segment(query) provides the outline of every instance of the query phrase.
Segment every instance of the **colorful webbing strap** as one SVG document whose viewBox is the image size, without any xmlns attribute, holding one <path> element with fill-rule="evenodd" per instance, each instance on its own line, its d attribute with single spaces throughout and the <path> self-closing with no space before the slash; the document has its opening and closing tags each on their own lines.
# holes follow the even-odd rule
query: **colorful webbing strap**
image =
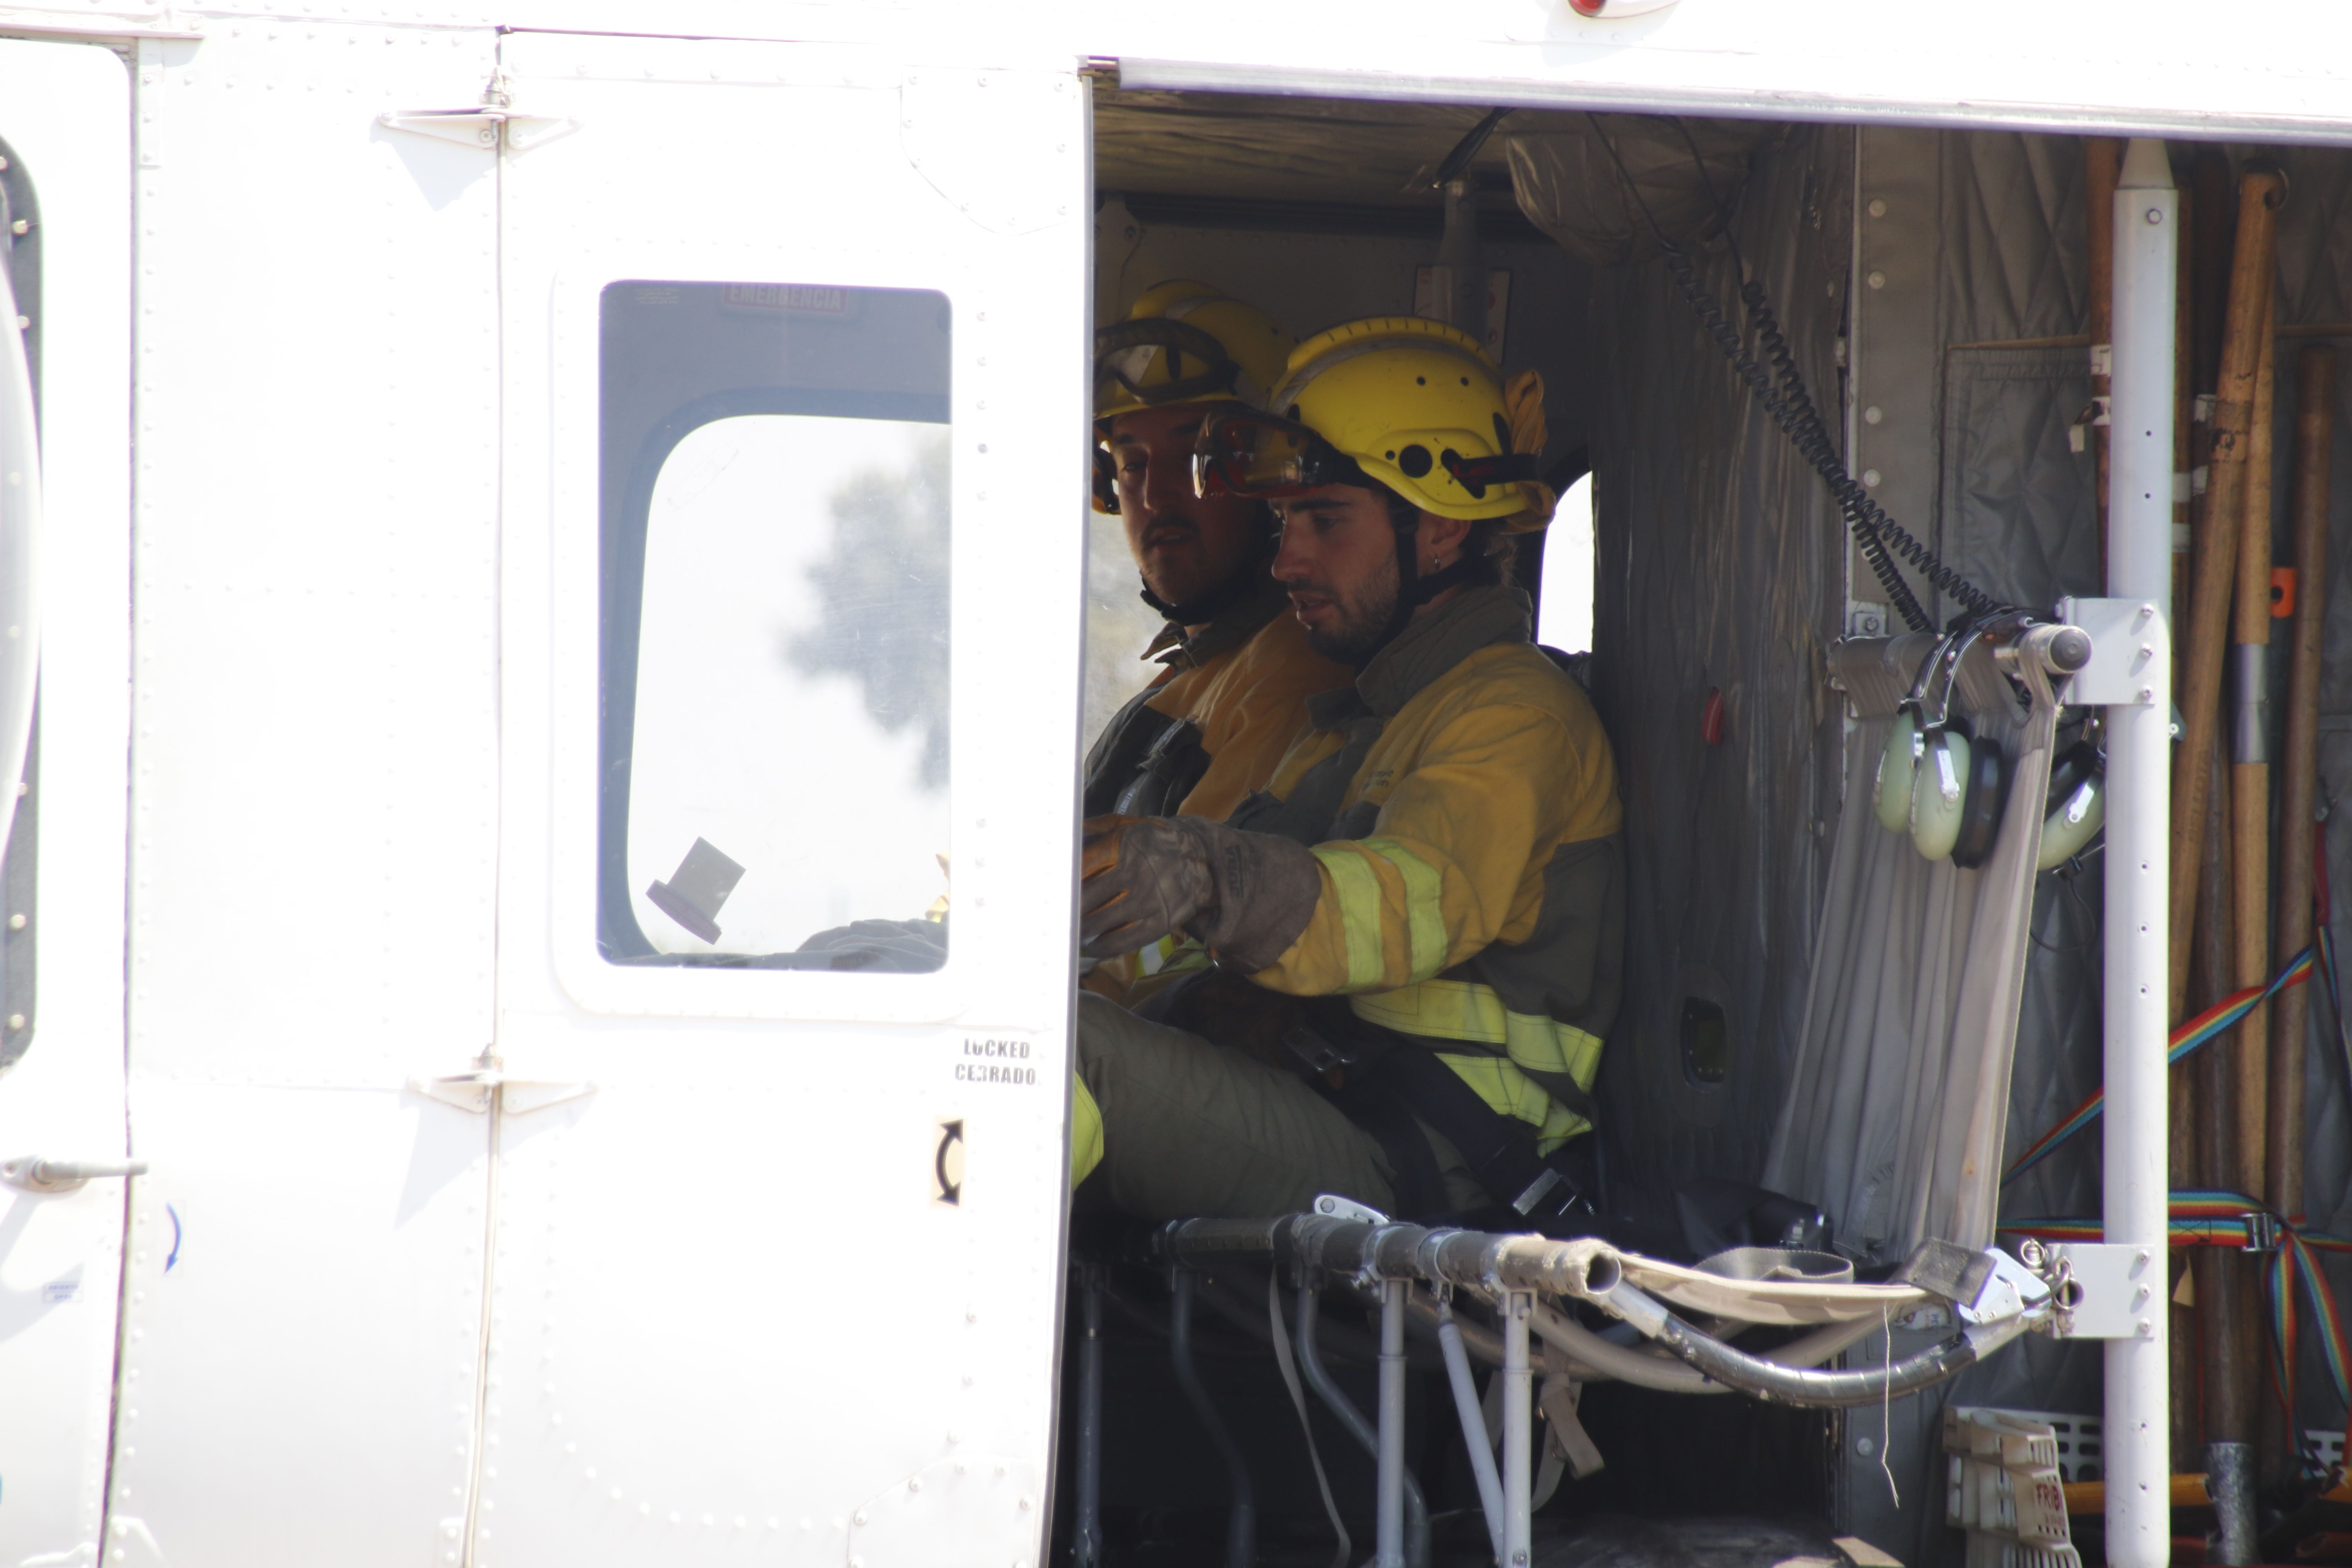
<svg viewBox="0 0 2352 1568">
<path fill-rule="evenodd" d="M 2283 989 L 2308 981 L 2316 963 L 2316 946 L 2305 948 L 2265 985 L 2242 989 L 2189 1019 L 2170 1032 L 2167 1064 L 2176 1064 L 2241 1022 L 2254 1008 Z M 2001 1178 L 2004 1185 L 2042 1160 L 2102 1114 L 2104 1107 L 2103 1087 L 2028 1148 Z"/>
<path fill-rule="evenodd" d="M 2319 1253 L 2352 1254 L 2352 1240 L 2307 1229 L 2238 1193 L 2197 1190 L 2171 1192 L 2168 1206 L 2170 1247 L 2210 1246 L 2243 1248 L 2266 1237 L 2254 1235 L 2257 1224 L 2276 1237 L 2265 1281 L 2273 1375 L 2284 1400 L 2291 1405 L 2298 1334 L 2294 1300 L 2300 1292 L 2318 1326 L 2322 1354 L 2337 1399 L 2352 1405 L 2352 1356 L 2336 1300 L 2320 1264 Z M 2043 1242 L 2101 1241 L 2105 1234 L 2100 1221 L 2071 1218 L 2030 1218 L 2005 1222 L 1996 1228 L 2004 1236 L 2029 1236 Z"/>
</svg>

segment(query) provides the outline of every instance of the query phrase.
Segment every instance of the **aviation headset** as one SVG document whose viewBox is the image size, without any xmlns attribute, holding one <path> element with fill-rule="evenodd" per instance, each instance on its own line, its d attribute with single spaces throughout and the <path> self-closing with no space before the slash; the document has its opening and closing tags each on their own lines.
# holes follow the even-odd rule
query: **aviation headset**
<svg viewBox="0 0 2352 1568">
<path fill-rule="evenodd" d="M 1995 738 L 1975 734 L 1964 716 L 1952 711 L 1961 662 L 1992 621 L 1982 617 L 1940 638 L 1923 662 L 1913 687 L 1899 706 L 1878 766 L 1874 794 L 1874 813 L 1888 831 L 1907 831 L 1920 855 L 1931 860 L 1948 858 L 1960 868 L 1979 868 L 1990 859 L 2011 784 L 2011 764 Z M 2053 868 L 2081 852 L 2104 823 L 2104 759 L 2088 738 L 2063 752 L 2053 763 L 2037 870 Z"/>
</svg>

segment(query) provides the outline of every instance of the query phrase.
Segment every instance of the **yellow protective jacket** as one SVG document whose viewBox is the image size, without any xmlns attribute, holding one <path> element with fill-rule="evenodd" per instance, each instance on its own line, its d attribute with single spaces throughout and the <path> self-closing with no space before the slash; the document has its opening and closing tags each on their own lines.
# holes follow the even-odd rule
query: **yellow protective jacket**
<svg viewBox="0 0 2352 1568">
<path fill-rule="evenodd" d="M 1322 875 L 1322 894 L 1303 934 L 1254 981 L 1275 991 L 1307 996 L 1347 996 L 1355 1017 L 1428 1044 L 1496 1110 L 1532 1123 L 1546 1152 L 1590 1126 L 1538 1081 L 1549 1079 L 1571 1100 L 1591 1088 L 1622 991 L 1624 884 L 1616 773 L 1612 750 L 1586 693 L 1528 640 L 1528 602 L 1515 588 L 1473 587 L 1416 619 L 1365 668 L 1353 686 L 1309 703 L 1310 727 L 1295 741 L 1267 787 L 1230 819 L 1236 827 L 1287 833 L 1310 844 Z"/>
<path fill-rule="evenodd" d="M 1160 658 L 1166 670 L 1108 723 L 1086 759 L 1083 816 L 1093 817 L 1120 809 L 1119 795 L 1153 760 L 1149 754 L 1155 742 L 1183 740 L 1174 726 L 1192 724 L 1189 768 L 1181 757 L 1171 759 L 1181 792 L 1174 802 L 1144 801 L 1143 814 L 1189 814 L 1223 821 L 1251 791 L 1263 788 L 1306 721 L 1308 698 L 1349 685 L 1350 669 L 1313 651 L 1281 585 L 1267 576 L 1260 589 L 1228 608 L 1197 636 L 1186 638 L 1172 626 L 1153 641 L 1145 657 Z M 1180 937 L 1095 967 L 1081 984 L 1131 1006 L 1142 999 L 1146 981 L 1160 973 L 1183 942 Z M 1203 960 L 1196 952 L 1176 968 L 1197 968 Z"/>
<path fill-rule="evenodd" d="M 1141 764 L 1143 749 L 1177 722 L 1193 725 L 1206 766 L 1179 798 L 1156 814 L 1185 814 L 1223 820 L 1250 792 L 1264 786 L 1305 722 L 1307 699 L 1349 684 L 1350 669 L 1313 651 L 1281 585 L 1267 577 L 1258 590 L 1230 607 L 1197 636 L 1188 638 L 1172 625 L 1155 638 L 1144 656 L 1164 664 L 1165 671 L 1108 722 L 1085 762 L 1085 816 L 1108 815 Z"/>
</svg>

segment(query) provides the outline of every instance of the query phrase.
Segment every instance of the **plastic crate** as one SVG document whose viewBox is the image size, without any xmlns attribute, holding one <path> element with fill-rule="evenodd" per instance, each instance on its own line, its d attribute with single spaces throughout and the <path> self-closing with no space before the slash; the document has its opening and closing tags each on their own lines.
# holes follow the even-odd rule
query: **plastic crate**
<svg viewBox="0 0 2352 1568">
<path fill-rule="evenodd" d="M 2038 1543 L 2021 1541 L 1991 1532 L 1970 1531 L 1967 1542 L 1965 1568 L 2084 1568 L 2077 1549 L 2069 1543 Z"/>
<path fill-rule="evenodd" d="M 1957 1406 L 1946 1410 L 1947 1432 L 1956 1418 L 1971 1421 L 1981 1415 L 2010 1422 L 2047 1426 L 2055 1446 L 2055 1465 L 2066 1483 L 2104 1479 L 2103 1423 L 2099 1417 L 2074 1414 L 1982 1406 Z"/>
<path fill-rule="evenodd" d="M 2013 1469 L 1956 1454 L 1949 1460 L 1947 1494 L 1947 1522 L 1974 1531 L 1991 1531 L 2037 1544 L 2063 1545 L 2071 1539 L 2062 1480 L 2054 1466 Z"/>
<path fill-rule="evenodd" d="M 1942 1441 L 1945 1451 L 2010 1469 L 2057 1470 L 2061 1465 L 2055 1435 L 2047 1424 L 2020 1415 L 1987 1407 L 1964 1407 L 1946 1410 Z"/>
</svg>

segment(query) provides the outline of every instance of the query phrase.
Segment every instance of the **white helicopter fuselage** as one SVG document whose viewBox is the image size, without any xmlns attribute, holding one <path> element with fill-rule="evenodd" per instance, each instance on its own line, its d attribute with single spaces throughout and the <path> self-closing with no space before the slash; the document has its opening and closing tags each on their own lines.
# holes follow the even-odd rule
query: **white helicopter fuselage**
<svg viewBox="0 0 2352 1568">
<path fill-rule="evenodd" d="M 1113 61 L 1128 85 L 1947 125 L 2352 141 L 2351 22 L 2305 3 L 2228 32 L 2186 4 L 1944 8 L 1701 0 L 1612 21 L 1549 0 L 1289 8 L 595 4 L 452 15 L 322 2 L 277 8 L 15 5 L 1 22 L 0 138 L 37 195 L 37 317 L 26 326 L 41 442 L 37 738 L 16 844 L 37 985 L 7 1019 L 0 1156 L 144 1169 L 0 1188 L 0 1562 L 144 1563 L 1038 1563 L 1046 1542 L 1063 1293 L 1091 269 L 1090 75 Z M 883 514 L 840 499 L 879 473 L 954 521 L 927 571 L 927 620 L 883 623 L 939 650 L 915 709 L 799 639 L 821 574 L 852 571 Z M 919 916 L 953 868 L 944 965 L 909 973 L 728 964 L 851 919 Z M 741 879 L 691 907 L 748 944 L 687 941 L 645 889 L 703 841 Z M 788 533 L 823 501 L 841 532 L 830 557 Z M 745 583 L 782 584 L 772 618 L 745 606 Z"/>
</svg>

